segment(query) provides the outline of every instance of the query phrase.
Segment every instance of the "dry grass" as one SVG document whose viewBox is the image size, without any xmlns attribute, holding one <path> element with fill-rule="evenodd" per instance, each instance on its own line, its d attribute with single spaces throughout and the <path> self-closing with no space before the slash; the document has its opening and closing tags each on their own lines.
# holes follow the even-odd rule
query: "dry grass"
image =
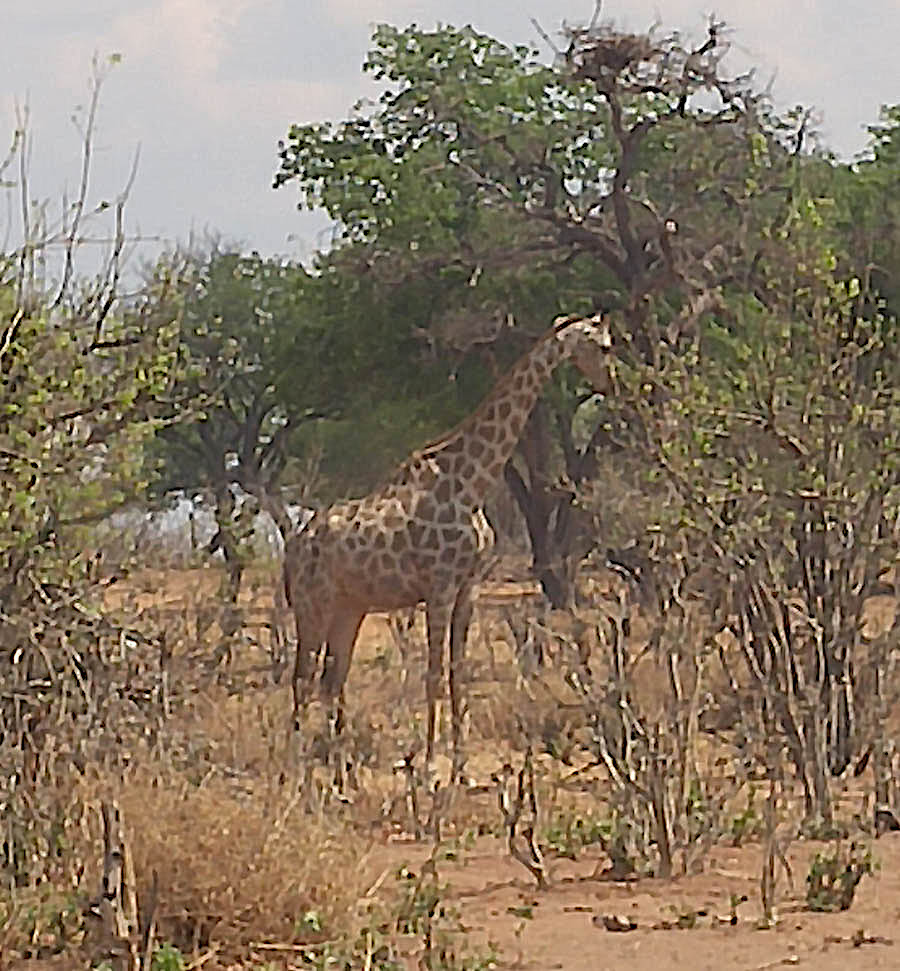
<svg viewBox="0 0 900 971">
<path fill-rule="evenodd" d="M 404 951 L 408 967 L 419 966 L 424 931 L 421 912 L 411 941 L 405 912 L 423 906 L 394 875 L 406 863 L 419 876 L 433 846 L 413 841 L 406 775 L 394 768 L 422 736 L 424 640 L 422 617 L 404 646 L 396 642 L 384 617 L 367 618 L 347 687 L 349 721 L 343 750 L 353 761 L 356 786 L 336 795 L 312 718 L 303 742 L 316 758 L 302 756 L 290 728 L 289 687 L 274 684 L 265 642 L 239 648 L 229 666 L 213 669 L 207 664 L 216 646 L 217 628 L 196 623 L 198 613 L 214 607 L 218 578 L 212 570 L 144 575 L 106 590 L 108 608 L 139 612 L 165 605 L 167 613 L 152 623 L 169 625 L 171 709 L 165 716 L 150 713 L 145 737 L 128 740 L 129 755 L 115 770 L 88 767 L 70 798 L 86 809 L 68 828 L 74 858 L 85 863 L 78 892 L 94 897 L 99 886 L 101 800 L 115 798 L 123 811 L 144 916 L 155 884 L 157 935 L 200 967 L 304 967 L 300 945 L 346 947 L 384 935 Z M 518 948 L 521 931 L 504 930 L 504 914 L 534 907 L 532 878 L 506 855 L 496 780 L 506 762 L 518 768 L 526 742 L 534 751 L 541 830 L 552 887 L 564 886 L 570 866 L 591 864 L 576 879 L 591 887 L 608 863 L 593 831 L 609 817 L 609 786 L 603 771 L 589 767 L 584 747 L 589 731 L 584 709 L 565 677 L 566 648 L 580 638 L 561 618 L 543 620 L 560 628 L 554 664 L 537 678 L 522 678 L 503 617 L 506 606 L 530 614 L 536 608 L 529 588 L 511 584 L 493 589 L 471 634 L 467 692 L 469 714 L 467 771 L 474 786 L 441 805 L 440 879 L 452 871 L 454 888 L 441 889 L 440 908 L 467 907 L 481 946 L 494 935 Z M 51 957 L 58 950 L 76 963 L 57 967 L 87 967 L 97 953 L 92 927 L 83 918 L 83 898 L 58 890 L 17 894 L 15 908 L 0 913 L 0 943 L 6 951 Z M 657 707 L 665 692 L 665 672 L 653 655 L 645 656 L 633 673 L 647 711 Z M 271 609 L 271 578 L 263 571 L 252 575 L 243 602 L 255 608 Z M 709 776 L 721 772 L 722 739 L 703 737 L 698 750 Z M 379 966 L 370 956 L 347 958 L 347 967 Z M 638 652 L 646 631 L 637 618 L 632 647 Z M 495 897 L 499 908 L 489 920 L 476 916 Z M 420 822 L 426 821 L 430 799 L 420 790 Z M 743 801 L 728 810 L 735 819 L 745 810 Z M 40 927 L 28 915 L 39 904 Z"/>
<path fill-rule="evenodd" d="M 211 947 L 234 959 L 257 942 L 293 943 L 317 938 L 305 916 L 315 912 L 318 922 L 331 933 L 349 933 L 357 902 L 367 890 L 366 843 L 340 820 L 301 812 L 287 793 L 282 801 L 269 807 L 218 782 L 196 787 L 167 785 L 136 778 L 122 788 L 118 798 L 132 835 L 132 852 L 142 898 L 147 899 L 154 872 L 159 886 L 158 924 L 160 936 L 188 954 Z"/>
</svg>

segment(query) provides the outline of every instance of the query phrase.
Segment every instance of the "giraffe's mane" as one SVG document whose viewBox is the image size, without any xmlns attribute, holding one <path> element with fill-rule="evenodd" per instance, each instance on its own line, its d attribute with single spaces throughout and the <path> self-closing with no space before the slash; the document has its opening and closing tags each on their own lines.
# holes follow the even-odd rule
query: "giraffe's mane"
<svg viewBox="0 0 900 971">
<path fill-rule="evenodd" d="M 387 481 L 394 481 L 411 465 L 432 454 L 439 452 L 456 440 L 461 432 L 476 423 L 494 399 L 504 391 L 517 371 L 519 364 L 531 356 L 538 345 L 548 340 L 578 318 L 576 314 L 557 318 L 554 322 L 530 347 L 519 356 L 513 365 L 495 384 L 479 403 L 475 410 L 463 418 L 458 423 L 445 433 L 416 449 L 399 464 L 390 474 Z"/>
</svg>

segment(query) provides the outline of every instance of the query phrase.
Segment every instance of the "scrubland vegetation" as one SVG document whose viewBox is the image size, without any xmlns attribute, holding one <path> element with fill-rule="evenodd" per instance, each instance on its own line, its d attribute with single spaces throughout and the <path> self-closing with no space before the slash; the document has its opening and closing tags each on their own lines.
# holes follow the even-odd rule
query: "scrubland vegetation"
<svg viewBox="0 0 900 971">
<path fill-rule="evenodd" d="M 695 41 L 661 31 L 635 36 L 603 26 L 568 31 L 553 62 L 465 29 L 376 28 L 366 70 L 388 85 L 375 106 L 334 125 L 292 125 L 279 149 L 275 186 L 334 218 L 334 245 L 307 267 L 212 245 L 161 255 L 133 293 L 122 286 L 128 192 L 105 198 L 34 203 L 24 125 L 0 171 L 22 212 L 21 239 L 0 261 L 0 968 L 253 968 L 430 969 L 656 967 L 718 959 L 733 967 L 803 962 L 874 968 L 893 942 L 876 931 L 896 907 L 897 751 L 898 342 L 900 231 L 900 110 L 886 106 L 862 158 L 840 161 L 816 140 L 811 110 L 776 113 L 754 77 L 729 74 L 725 27 L 714 23 Z M 601 398 L 563 368 L 536 409 L 490 509 L 505 555 L 479 594 L 466 668 L 466 785 L 426 784 L 422 769 L 424 632 L 420 615 L 370 616 L 347 685 L 347 726 L 337 740 L 314 704 L 300 746 L 290 719 L 291 622 L 282 599 L 278 555 L 251 540 L 258 511 L 290 530 L 289 508 L 364 493 L 401 457 L 469 412 L 497 376 L 558 315 L 600 308 L 614 328 L 615 387 Z M 216 536 L 183 556 L 109 523 L 116 511 L 161 509 L 173 496 L 192 497 L 215 515 Z M 101 226 L 113 241 L 103 270 L 88 279 L 76 271 L 85 225 Z M 85 165 L 105 68 L 92 81 Z"/>
</svg>

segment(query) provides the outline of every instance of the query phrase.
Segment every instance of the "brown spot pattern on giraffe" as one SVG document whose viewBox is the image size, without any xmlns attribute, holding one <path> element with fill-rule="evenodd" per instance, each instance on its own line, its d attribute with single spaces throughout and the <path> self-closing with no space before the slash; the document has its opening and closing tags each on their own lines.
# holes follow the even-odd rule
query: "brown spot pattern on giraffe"
<svg viewBox="0 0 900 971">
<path fill-rule="evenodd" d="M 433 499 L 430 495 L 426 494 L 418 499 L 414 508 L 414 514 L 418 520 L 427 522 L 434 518 L 437 507 Z"/>
<path fill-rule="evenodd" d="M 312 671 L 311 652 L 317 652 L 334 619 L 343 613 L 409 605 L 423 598 L 440 627 L 433 642 L 446 644 L 450 608 L 482 576 L 484 554 L 494 543 L 493 532 L 480 509 L 487 495 L 497 484 L 548 372 L 591 331 L 584 320 L 553 327 L 514 367 L 473 415 L 443 440 L 410 456 L 383 488 L 366 498 L 337 504 L 314 515 L 305 530 L 290 539 L 286 549 L 285 581 L 289 584 L 299 637 L 296 671 Z M 440 679 L 442 650 L 429 650 L 429 746 L 436 684 Z M 328 645 L 347 659 L 353 643 Z"/>
</svg>

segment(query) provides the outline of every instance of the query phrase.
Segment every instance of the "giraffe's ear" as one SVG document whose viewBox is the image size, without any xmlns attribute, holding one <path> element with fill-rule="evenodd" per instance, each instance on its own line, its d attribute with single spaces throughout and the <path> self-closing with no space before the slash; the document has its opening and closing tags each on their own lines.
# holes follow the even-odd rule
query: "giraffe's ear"
<svg viewBox="0 0 900 971">
<path fill-rule="evenodd" d="M 604 350 L 608 350 L 612 348 L 613 343 L 612 334 L 608 318 L 602 313 L 597 313 L 591 319 L 591 323 L 596 327 L 598 338 L 598 342 Z"/>
</svg>

